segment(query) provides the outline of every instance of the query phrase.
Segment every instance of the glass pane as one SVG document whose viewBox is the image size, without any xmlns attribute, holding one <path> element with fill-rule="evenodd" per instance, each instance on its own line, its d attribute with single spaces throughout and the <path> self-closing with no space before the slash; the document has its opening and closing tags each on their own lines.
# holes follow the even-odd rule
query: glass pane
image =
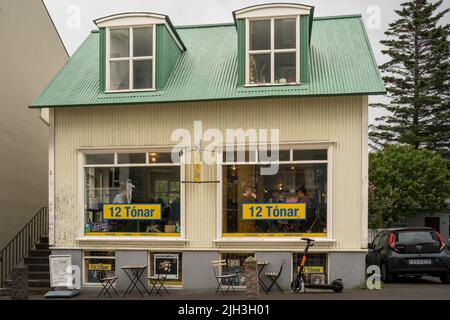
<svg viewBox="0 0 450 320">
<path fill-rule="evenodd" d="M 296 18 L 292 18 L 288 19 L 275 19 L 275 49 L 292 49 L 296 48 Z"/>
<path fill-rule="evenodd" d="M 129 89 L 129 62 L 127 61 L 111 61 L 110 64 L 110 90 L 124 90 Z"/>
<path fill-rule="evenodd" d="M 259 161 L 261 162 L 280 161 L 290 161 L 290 150 L 278 150 L 278 158 L 275 153 L 270 150 L 260 149 L 259 152 Z"/>
<path fill-rule="evenodd" d="M 296 53 L 275 53 L 275 83 L 281 83 L 279 84 L 288 83 L 292 83 L 296 82 Z"/>
<path fill-rule="evenodd" d="M 169 186 L 180 181 L 180 166 L 159 166 L 157 167 L 85 167 L 85 234 L 94 236 L 107 234 L 120 236 L 124 233 L 132 233 L 143 235 L 154 233 L 180 233 L 180 191 L 169 190 Z M 135 219 L 128 219 L 124 213 L 112 219 L 108 212 L 103 212 L 104 204 L 124 204 L 122 208 L 142 204 L 161 204 L 160 220 L 143 217 Z"/>
<path fill-rule="evenodd" d="M 133 64 L 133 73 L 134 89 L 145 89 L 152 88 L 152 60 L 146 60 L 142 61 L 134 61 Z"/>
<path fill-rule="evenodd" d="M 133 28 L 133 57 L 144 56 L 153 56 L 153 28 Z"/>
<path fill-rule="evenodd" d="M 126 29 L 114 29 L 110 30 L 110 57 L 112 58 L 129 57 L 129 30 L 128 28 Z"/>
<path fill-rule="evenodd" d="M 266 83 L 271 83 L 271 69 L 270 54 L 254 54 L 250 56 L 250 72 L 249 79 L 251 84 Z"/>
<path fill-rule="evenodd" d="M 85 156 L 86 164 L 90 165 L 101 164 L 113 164 L 114 162 L 114 154 L 89 154 Z"/>
<path fill-rule="evenodd" d="M 228 152 L 224 149 L 223 156 L 223 162 L 255 162 L 256 160 L 256 154 L 255 150 L 238 150 L 237 151 L 235 147 L 233 152 Z"/>
<path fill-rule="evenodd" d="M 294 150 L 293 153 L 293 160 L 295 161 L 308 160 L 327 160 L 327 151 L 328 150 L 325 149 L 321 150 Z"/>
<path fill-rule="evenodd" d="M 151 164 L 154 163 L 173 163 L 171 155 L 171 153 L 165 152 L 164 153 L 160 152 L 150 152 L 149 155 L 149 161 Z"/>
<path fill-rule="evenodd" d="M 256 21 L 250 21 L 250 50 L 267 50 L 271 48 L 271 20 L 260 20 Z"/>
<path fill-rule="evenodd" d="M 128 154 L 118 154 L 118 163 L 121 164 L 145 164 L 146 162 L 146 160 L 145 153 L 132 153 Z"/>
<path fill-rule="evenodd" d="M 261 165 L 245 165 L 223 165 L 223 202 L 224 206 L 222 223 L 224 236 L 237 233 L 244 234 L 260 233 L 269 234 L 299 234 L 319 233 L 326 236 L 327 230 L 327 164 L 280 164 L 278 172 L 273 175 L 261 175 Z M 306 214 L 305 219 L 298 219 L 292 220 L 266 217 L 258 220 L 243 219 L 243 204 L 250 203 L 267 203 L 306 204 Z"/>
</svg>

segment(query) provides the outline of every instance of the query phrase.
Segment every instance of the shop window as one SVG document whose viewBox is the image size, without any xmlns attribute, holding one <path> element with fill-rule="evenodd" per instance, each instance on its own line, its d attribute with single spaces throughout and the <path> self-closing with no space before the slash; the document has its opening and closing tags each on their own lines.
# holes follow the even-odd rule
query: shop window
<svg viewBox="0 0 450 320">
<path fill-rule="evenodd" d="M 149 275 L 153 276 L 157 275 L 164 276 L 166 271 L 165 267 L 169 262 L 170 268 L 168 271 L 167 278 L 164 285 L 182 286 L 182 252 L 150 252 L 149 257 Z"/>
<path fill-rule="evenodd" d="M 223 208 L 222 231 L 224 237 L 233 236 L 251 237 L 256 236 L 302 236 L 327 237 L 327 181 L 328 177 L 326 160 L 315 163 L 300 163 L 292 160 L 290 163 L 279 162 L 278 172 L 272 175 L 261 175 L 261 168 L 266 166 L 261 164 L 223 164 L 222 174 L 223 180 Z"/>
<path fill-rule="evenodd" d="M 88 284 L 95 284 L 100 283 L 100 279 L 104 277 L 115 277 L 115 253 L 112 251 L 84 251 L 84 265 L 85 275 L 84 282 Z"/>
<path fill-rule="evenodd" d="M 307 253 L 307 261 L 304 270 L 307 278 L 306 281 L 310 283 L 319 284 L 324 284 L 328 283 L 327 258 L 327 253 Z M 302 257 L 304 253 L 293 253 L 293 278 L 297 275 Z"/>
<path fill-rule="evenodd" d="M 91 236 L 119 235 L 126 236 L 180 236 L 180 200 L 180 165 L 171 163 L 154 165 L 142 163 L 142 155 L 118 154 L 116 158 L 121 165 L 101 166 L 90 165 L 86 164 L 85 169 L 85 234 Z M 130 167 L 122 164 L 126 159 L 130 161 Z M 141 165 L 134 167 L 131 163 L 140 161 Z"/>
<path fill-rule="evenodd" d="M 109 28 L 109 52 L 107 74 L 109 91 L 146 90 L 154 88 L 154 50 L 153 46 L 154 30 L 153 26 L 141 26 L 143 27 Z"/>
<path fill-rule="evenodd" d="M 247 54 L 247 61 L 248 77 L 247 84 L 291 84 L 298 83 L 299 76 L 298 59 L 299 55 L 298 48 L 298 32 L 299 16 L 293 17 L 249 20 L 249 46 Z"/>
<path fill-rule="evenodd" d="M 221 259 L 226 261 L 226 265 L 220 269 L 221 275 L 234 274 L 238 274 L 238 278 L 233 280 L 236 281 L 232 284 L 235 286 L 245 285 L 245 260 L 249 257 L 254 257 L 254 253 L 221 253 Z"/>
</svg>

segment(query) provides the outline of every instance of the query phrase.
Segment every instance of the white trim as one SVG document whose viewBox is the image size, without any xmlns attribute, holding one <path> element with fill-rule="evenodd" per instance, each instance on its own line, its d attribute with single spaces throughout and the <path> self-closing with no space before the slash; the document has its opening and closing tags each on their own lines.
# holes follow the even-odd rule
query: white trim
<svg viewBox="0 0 450 320">
<path fill-rule="evenodd" d="M 123 13 L 125 14 L 114 15 L 94 20 L 94 22 L 98 28 L 118 27 L 134 25 L 162 24 L 166 23 L 166 16 L 158 14 L 148 13 Z"/>
<path fill-rule="evenodd" d="M 256 243 L 285 243 L 302 244 L 306 241 L 301 240 L 298 236 L 296 237 L 281 237 L 283 238 L 275 237 L 227 237 L 218 239 L 214 239 L 213 242 L 218 243 L 249 243 L 247 242 Z M 337 242 L 335 239 L 329 238 L 315 237 L 311 237 L 316 243 L 325 244 L 334 244 Z M 291 250 L 293 249 L 288 249 Z"/>
<path fill-rule="evenodd" d="M 106 27 L 105 62 L 106 63 L 105 70 L 105 93 L 118 93 L 135 92 L 156 91 L 156 62 L 155 64 L 156 56 L 156 24 L 149 24 L 145 25 L 129 25 L 117 26 L 117 25 Z M 111 43 L 110 38 L 111 36 L 110 31 L 113 29 L 129 29 L 129 50 L 128 57 L 111 58 L 110 53 L 110 47 Z M 151 56 L 144 56 L 134 57 L 134 29 L 138 28 L 152 28 L 152 52 Z M 111 70 L 110 66 L 111 62 L 115 62 L 118 61 L 129 61 L 129 87 L 126 89 L 121 89 L 115 90 L 111 89 Z M 152 65 L 152 87 L 140 89 L 135 89 L 134 86 L 133 65 L 135 61 L 151 61 Z"/>
<path fill-rule="evenodd" d="M 300 85 L 300 14 L 294 15 L 290 14 L 285 16 L 279 15 L 262 16 L 257 18 L 245 18 L 246 31 L 245 38 L 246 36 L 245 57 L 245 87 L 258 86 L 290 85 Z M 275 81 L 275 55 L 281 53 L 295 53 L 296 68 L 295 82 L 277 83 Z M 295 19 L 296 28 L 295 29 L 295 48 L 279 49 L 275 49 L 275 20 L 279 19 Z M 270 49 L 258 50 L 250 50 L 250 22 L 259 20 L 270 20 Z M 270 64 L 271 68 L 270 73 L 270 82 L 264 83 L 250 83 L 250 56 L 258 54 L 270 54 Z"/>
<path fill-rule="evenodd" d="M 49 165 L 48 174 L 48 178 L 49 182 L 48 189 L 48 203 L 49 209 L 48 213 L 49 235 L 49 245 L 51 246 L 55 244 L 55 120 L 54 115 L 55 109 L 51 108 L 49 111 L 49 138 L 48 161 L 48 167 Z"/>
<path fill-rule="evenodd" d="M 255 18 L 259 18 L 263 17 L 272 16 L 303 15 L 310 14 L 312 7 L 299 4 L 284 4 L 265 4 L 253 6 L 241 9 L 234 12 L 236 19 Z"/>
<path fill-rule="evenodd" d="M 361 182 L 362 186 L 361 201 L 361 226 L 362 248 L 367 250 L 368 240 L 368 157 L 369 153 L 368 146 L 368 96 L 362 97 L 361 120 Z"/>
</svg>

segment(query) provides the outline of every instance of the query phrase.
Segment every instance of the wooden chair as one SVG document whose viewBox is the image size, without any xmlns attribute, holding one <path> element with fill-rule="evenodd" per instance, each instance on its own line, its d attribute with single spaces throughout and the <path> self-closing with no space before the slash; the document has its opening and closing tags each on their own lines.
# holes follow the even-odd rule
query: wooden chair
<svg viewBox="0 0 450 320">
<path fill-rule="evenodd" d="M 220 291 L 223 296 L 224 296 L 229 292 L 230 286 L 232 289 L 235 293 L 235 289 L 233 283 L 235 281 L 239 281 L 239 278 L 237 273 L 224 274 L 224 270 L 227 265 L 227 264 L 225 260 L 212 260 L 211 263 L 216 280 L 218 285 L 215 294 L 216 294 Z M 224 290 L 224 286 L 227 286 L 226 290 Z"/>
</svg>

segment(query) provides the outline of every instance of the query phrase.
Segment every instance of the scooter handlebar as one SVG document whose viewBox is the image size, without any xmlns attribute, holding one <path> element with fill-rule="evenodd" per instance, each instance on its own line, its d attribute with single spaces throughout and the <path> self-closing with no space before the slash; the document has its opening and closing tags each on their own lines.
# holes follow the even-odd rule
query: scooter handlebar
<svg viewBox="0 0 450 320">
<path fill-rule="evenodd" d="M 301 240 L 306 241 L 308 245 L 312 245 L 311 246 L 313 245 L 315 240 L 310 238 L 301 238 Z"/>
</svg>

